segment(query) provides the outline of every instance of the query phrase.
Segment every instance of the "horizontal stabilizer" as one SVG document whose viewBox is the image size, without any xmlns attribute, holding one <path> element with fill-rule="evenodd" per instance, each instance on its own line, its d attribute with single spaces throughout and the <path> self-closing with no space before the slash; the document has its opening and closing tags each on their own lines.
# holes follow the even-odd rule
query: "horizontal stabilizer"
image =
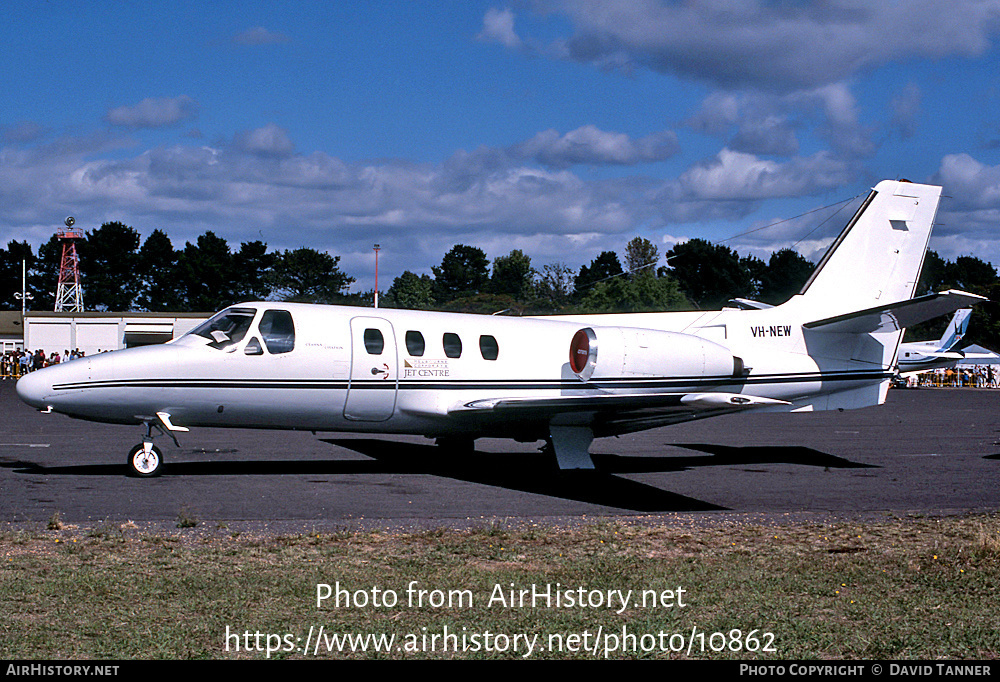
<svg viewBox="0 0 1000 682">
<path fill-rule="evenodd" d="M 897 331 L 984 301 L 989 300 L 984 297 L 969 293 L 955 290 L 943 291 L 899 302 L 858 311 L 807 323 L 802 326 L 810 331 L 837 333 L 869 333 Z"/>
<path fill-rule="evenodd" d="M 964 359 L 968 360 L 983 359 L 991 359 L 993 360 L 1000 359 L 1000 355 L 983 347 L 974 345 L 971 345 L 959 351 L 958 351 Z"/>
<path fill-rule="evenodd" d="M 955 351 L 941 351 L 939 352 L 928 352 L 920 353 L 921 356 L 929 358 L 933 358 L 953 360 L 962 360 L 966 357 L 963 353 Z"/>
</svg>

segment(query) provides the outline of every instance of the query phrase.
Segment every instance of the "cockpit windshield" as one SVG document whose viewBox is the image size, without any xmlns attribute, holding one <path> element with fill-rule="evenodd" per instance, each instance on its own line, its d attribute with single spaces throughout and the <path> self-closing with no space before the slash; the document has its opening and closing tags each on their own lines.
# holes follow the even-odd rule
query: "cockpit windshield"
<svg viewBox="0 0 1000 682">
<path fill-rule="evenodd" d="M 210 340 L 207 346 L 229 352 L 234 350 L 236 345 L 242 340 L 253 321 L 257 310 L 250 308 L 231 308 L 219 313 L 191 331 L 190 334 Z"/>
</svg>

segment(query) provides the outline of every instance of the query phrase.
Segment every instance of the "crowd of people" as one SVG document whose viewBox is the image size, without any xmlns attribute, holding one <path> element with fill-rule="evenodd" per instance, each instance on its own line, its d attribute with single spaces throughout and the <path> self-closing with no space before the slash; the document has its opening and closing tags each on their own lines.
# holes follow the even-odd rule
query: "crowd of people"
<svg viewBox="0 0 1000 682">
<path fill-rule="evenodd" d="M 28 373 L 51 365 L 74 360 L 85 356 L 85 352 L 79 349 L 69 350 L 64 350 L 61 356 L 57 351 L 47 354 L 41 349 L 32 352 L 27 352 L 20 350 L 6 351 L 0 358 L 0 379 L 16 379 Z"/>
<path fill-rule="evenodd" d="M 964 365 L 951 368 L 938 368 L 907 377 L 906 382 L 908 387 L 932 386 L 939 387 L 1000 388 L 1000 368 L 996 368 L 992 365 Z"/>
</svg>

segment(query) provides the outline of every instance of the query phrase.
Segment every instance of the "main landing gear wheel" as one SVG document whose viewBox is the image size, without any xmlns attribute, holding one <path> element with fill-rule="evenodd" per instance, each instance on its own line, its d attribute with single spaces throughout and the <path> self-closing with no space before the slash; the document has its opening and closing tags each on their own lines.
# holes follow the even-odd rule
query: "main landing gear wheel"
<svg viewBox="0 0 1000 682">
<path fill-rule="evenodd" d="M 141 477 L 152 477 L 157 476 L 162 472 L 163 458 L 161 451 L 154 445 L 150 444 L 140 443 L 130 451 L 127 462 L 130 475 Z"/>
</svg>

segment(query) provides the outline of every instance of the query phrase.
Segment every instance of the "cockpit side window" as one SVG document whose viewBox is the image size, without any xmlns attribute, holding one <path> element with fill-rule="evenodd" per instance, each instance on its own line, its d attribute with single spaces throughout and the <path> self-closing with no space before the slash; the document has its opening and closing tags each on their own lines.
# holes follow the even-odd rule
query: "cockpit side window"
<svg viewBox="0 0 1000 682">
<path fill-rule="evenodd" d="M 209 340 L 208 346 L 213 348 L 230 352 L 234 350 L 236 345 L 241 341 L 250 327 L 256 313 L 255 309 L 234 308 L 225 310 L 213 317 L 190 332 L 191 334 L 205 338 Z"/>
<path fill-rule="evenodd" d="M 257 337 L 252 337 L 245 347 L 244 352 L 245 355 L 263 355 L 264 352 Z"/>
<path fill-rule="evenodd" d="M 259 326 L 259 330 L 269 354 L 278 354 L 290 352 L 294 349 L 295 341 L 295 331 L 291 314 L 284 310 L 266 310 L 263 314 Z"/>
</svg>

